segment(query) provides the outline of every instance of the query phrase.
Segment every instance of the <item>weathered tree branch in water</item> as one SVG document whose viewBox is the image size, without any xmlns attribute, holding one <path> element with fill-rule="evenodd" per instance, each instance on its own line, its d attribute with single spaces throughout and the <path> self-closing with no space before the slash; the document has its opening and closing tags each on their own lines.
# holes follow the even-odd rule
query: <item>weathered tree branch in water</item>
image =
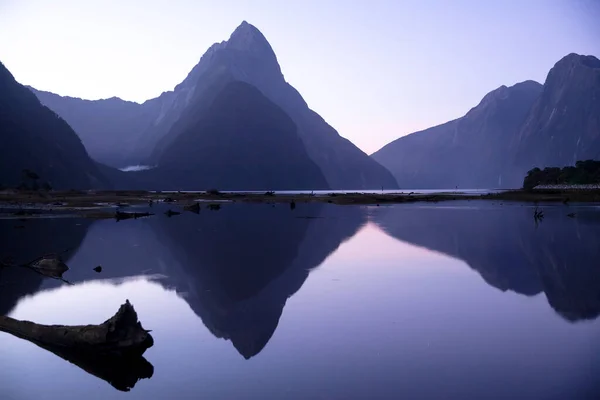
<svg viewBox="0 0 600 400">
<path fill-rule="evenodd" d="M 115 354 L 142 355 L 147 349 L 153 345 L 153 337 L 141 325 L 137 318 L 137 314 L 130 302 L 126 301 L 112 318 L 99 325 L 66 326 L 60 325 L 42 325 L 27 321 L 22 321 L 4 316 L 0 317 L 0 330 L 39 345 L 47 345 L 85 351 L 92 351 L 99 354 Z"/>
<path fill-rule="evenodd" d="M 150 378 L 153 374 L 153 366 L 141 356 L 153 343 L 153 339 L 149 332 L 143 328 L 132 305 L 127 300 L 114 316 L 103 323 L 98 325 L 67 326 L 59 325 L 42 325 L 27 321 L 22 321 L 0 315 L 0 330 L 33 343 L 82 368 L 87 372 L 108 382 L 117 389 L 127 391 L 131 389 L 139 379 Z"/>
</svg>

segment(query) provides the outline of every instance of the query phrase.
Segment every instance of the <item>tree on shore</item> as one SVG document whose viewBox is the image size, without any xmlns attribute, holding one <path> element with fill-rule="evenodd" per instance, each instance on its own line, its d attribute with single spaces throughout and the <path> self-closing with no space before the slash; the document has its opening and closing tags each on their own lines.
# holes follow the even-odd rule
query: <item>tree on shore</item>
<svg viewBox="0 0 600 400">
<path fill-rule="evenodd" d="M 568 185 L 600 184 L 600 161 L 592 160 L 576 161 L 575 166 L 567 166 L 562 168 L 556 167 L 547 167 L 542 170 L 536 167 L 529 171 L 524 179 L 523 186 L 524 189 L 532 189 L 537 186 L 542 185 L 559 185 L 563 184 Z"/>
</svg>

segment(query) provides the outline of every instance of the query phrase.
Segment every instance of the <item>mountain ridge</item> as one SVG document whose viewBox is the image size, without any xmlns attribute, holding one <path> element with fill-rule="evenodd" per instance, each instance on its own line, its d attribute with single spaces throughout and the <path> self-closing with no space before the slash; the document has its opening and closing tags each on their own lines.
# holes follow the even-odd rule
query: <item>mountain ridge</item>
<svg viewBox="0 0 600 400">
<path fill-rule="evenodd" d="M 504 85 L 486 94 L 478 104 L 461 117 L 436 126 L 401 137 L 387 144 L 371 156 L 392 171 L 401 187 L 421 189 L 428 188 L 480 188 L 501 187 L 506 176 L 506 159 L 510 144 L 504 140 L 507 131 L 516 130 L 526 116 L 542 88 L 541 84 L 528 80 L 508 87 Z"/>
<path fill-rule="evenodd" d="M 530 80 L 508 87 L 503 85 L 485 95 L 480 102 L 462 117 L 437 126 L 401 137 L 385 145 L 371 156 L 391 171 L 401 186 L 415 188 L 453 188 L 457 186 L 465 188 L 512 188 L 521 187 L 527 171 L 534 167 L 560 167 L 574 164 L 579 160 L 596 159 L 600 158 L 600 60 L 593 56 L 586 56 L 570 53 L 558 61 L 550 70 L 543 85 Z M 488 139 L 480 141 L 480 135 Z"/>
</svg>

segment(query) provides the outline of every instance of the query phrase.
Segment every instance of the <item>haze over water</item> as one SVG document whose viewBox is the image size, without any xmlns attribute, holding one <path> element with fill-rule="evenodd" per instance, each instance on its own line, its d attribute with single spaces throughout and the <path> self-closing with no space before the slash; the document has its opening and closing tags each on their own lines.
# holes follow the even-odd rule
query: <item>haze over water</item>
<svg viewBox="0 0 600 400">
<path fill-rule="evenodd" d="M 596 206 L 544 205 L 545 219 L 535 224 L 531 205 L 459 201 L 446 203 L 362 207 L 299 204 L 293 212 L 286 204 L 225 204 L 220 211 L 202 211 L 166 218 L 157 205 L 153 218 L 117 222 L 70 219 L 31 220 L 16 230 L 17 219 L 0 220 L 0 231 L 7 242 L 3 248 L 16 260 L 73 247 L 66 257 L 70 286 L 35 275 L 1 275 L 0 310 L 14 318 L 49 324 L 87 324 L 104 322 L 128 298 L 135 307 L 144 328 L 151 329 L 156 344 L 143 355 L 155 368 L 151 378 L 138 381 L 129 393 L 120 392 L 107 383 L 31 343 L 0 333 L 0 357 L 7 368 L 0 369 L 0 399 L 102 399 L 126 397 L 130 399 L 306 399 L 487 398 L 566 399 L 593 398 L 600 395 L 600 334 L 599 269 L 600 209 Z M 98 265 L 104 266 L 100 274 L 91 269 Z"/>
</svg>

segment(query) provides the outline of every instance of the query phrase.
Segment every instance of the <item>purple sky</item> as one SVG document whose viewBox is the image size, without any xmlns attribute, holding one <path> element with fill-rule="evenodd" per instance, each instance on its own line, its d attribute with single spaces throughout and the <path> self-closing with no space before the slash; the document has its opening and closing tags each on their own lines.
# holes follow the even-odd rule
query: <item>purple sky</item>
<svg viewBox="0 0 600 400">
<path fill-rule="evenodd" d="M 184 78 L 211 44 L 226 39 L 242 20 L 247 20 L 261 30 L 273 46 L 287 80 L 298 89 L 308 103 L 343 135 L 369 154 L 399 136 L 462 116 L 488 92 L 503 84 L 510 85 L 528 78 L 543 82 L 548 71 L 557 60 L 571 52 L 600 56 L 600 0 L 536 0 L 472 1 L 386 0 L 361 1 L 325 0 L 283 1 L 279 0 L 182 1 L 124 0 L 0 0 L 0 59 L 21 83 L 60 94 L 92 99 L 116 96 L 140 102 L 171 89 Z"/>
</svg>

